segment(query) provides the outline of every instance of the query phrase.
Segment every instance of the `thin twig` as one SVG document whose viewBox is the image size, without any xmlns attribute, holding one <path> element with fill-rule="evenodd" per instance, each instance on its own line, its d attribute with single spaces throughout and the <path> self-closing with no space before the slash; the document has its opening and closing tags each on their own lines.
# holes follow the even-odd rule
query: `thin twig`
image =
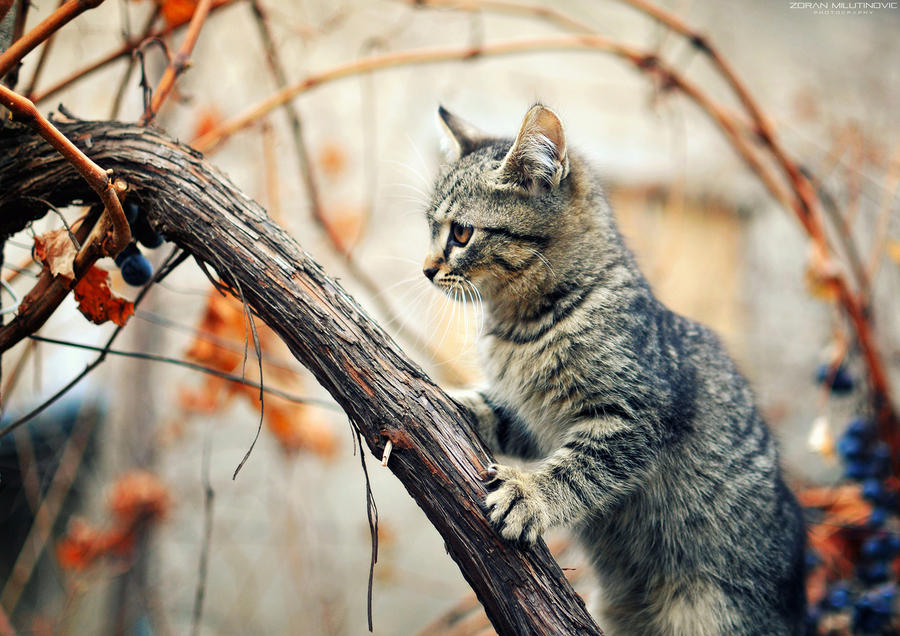
<svg viewBox="0 0 900 636">
<path fill-rule="evenodd" d="M 261 387 L 260 383 L 235 374 L 231 374 L 217 369 L 182 359 L 144 352 L 127 351 L 74 342 L 31 334 L 30 340 L 91 351 L 102 352 L 108 355 L 125 357 L 173 365 L 192 370 L 257 389 Z M 300 396 L 274 387 L 263 386 L 264 392 L 284 399 L 293 403 L 314 405 L 339 412 L 344 412 L 332 402 L 316 398 Z M 0 432 L 0 438 L 5 433 Z"/>
<path fill-rule="evenodd" d="M 13 43 L 9 48 L 0 55 L 0 79 L 10 71 L 34 48 L 49 38 L 60 28 L 85 11 L 99 6 L 104 0 L 69 0 L 33 29 Z"/>
<path fill-rule="evenodd" d="M 44 68 L 57 33 L 53 32 L 46 40 L 42 48 L 33 73 L 26 88 L 23 93 L 26 95 L 32 94 L 39 78 Z M 57 9 L 63 6 L 66 0 L 59 0 Z"/>
<path fill-rule="evenodd" d="M 171 92 L 177 78 L 189 65 L 190 57 L 204 23 L 211 9 L 213 0 L 199 0 L 189 24 L 187 32 L 181 46 L 167 67 L 153 95 L 151 103 L 145 110 L 140 120 L 141 124 L 145 125 L 153 120 L 162 104 Z"/>
<path fill-rule="evenodd" d="M 234 471 L 232 479 L 235 479 L 249 458 L 259 438 L 262 428 L 265 410 L 264 396 L 263 369 L 263 361 L 262 350 L 253 314 L 245 298 L 238 279 L 232 276 L 233 283 L 234 282 L 242 303 L 246 320 L 249 324 L 249 328 L 251 332 L 258 365 L 259 376 L 260 380 L 259 385 L 259 394 L 260 410 L 258 428 L 251 444 L 244 456 Z M 247 353 L 245 348 L 244 359 L 244 364 L 246 364 Z"/>
<path fill-rule="evenodd" d="M 373 493 L 365 459 L 365 453 L 361 451 L 359 455 L 365 481 L 366 493 L 366 509 L 371 541 L 371 552 L 367 594 L 367 615 L 369 632 L 373 632 L 373 597 L 374 569 L 377 562 L 379 541 L 378 530 L 378 512 Z M 354 427 L 359 448 L 363 448 L 361 431 Z"/>
<path fill-rule="evenodd" d="M 110 119 L 117 119 L 128 84 L 136 63 L 136 59 L 133 53 L 128 62 L 116 91 L 111 110 Z M 125 43 L 126 45 L 135 40 L 142 43 L 152 36 L 150 34 L 161 12 L 161 5 L 157 4 L 154 8 L 141 31 L 141 33 L 136 39 L 128 38 Z"/>
<path fill-rule="evenodd" d="M 595 33 L 596 29 L 585 23 L 551 7 L 539 6 L 501 0 L 402 0 L 406 4 L 414 9 L 427 8 L 447 8 L 473 12 L 483 10 L 520 14 L 529 14 L 552 23 L 566 30 L 583 33 Z"/>
<path fill-rule="evenodd" d="M 324 215 L 304 136 L 302 121 L 296 108 L 291 102 L 285 102 L 284 111 L 289 120 L 296 155 L 313 218 L 326 232 L 335 246 L 333 233 Z M 280 58 L 269 27 L 267 15 L 258 0 L 251 0 L 250 5 L 264 48 L 267 65 L 279 89 L 288 84 L 287 76 Z"/>
<path fill-rule="evenodd" d="M 198 636 L 200 629 L 205 595 L 208 570 L 208 564 L 213 526 L 214 491 L 210 481 L 210 469 L 211 435 L 207 430 L 201 462 L 201 477 L 203 486 L 204 496 L 203 541 L 201 545 L 200 558 L 198 568 L 198 577 L 195 591 L 192 615 L 191 636 Z"/>
<path fill-rule="evenodd" d="M 116 49 L 68 75 L 50 87 L 34 95 L 27 96 L 35 103 L 40 103 L 55 95 L 71 85 L 116 61 L 127 56 L 131 56 L 146 38 L 140 36 L 124 43 Z M 163 38 L 184 27 L 183 23 L 167 25 L 147 36 Z M 217 0 L 211 9 L 210 13 L 230 4 L 233 0 Z"/>
</svg>

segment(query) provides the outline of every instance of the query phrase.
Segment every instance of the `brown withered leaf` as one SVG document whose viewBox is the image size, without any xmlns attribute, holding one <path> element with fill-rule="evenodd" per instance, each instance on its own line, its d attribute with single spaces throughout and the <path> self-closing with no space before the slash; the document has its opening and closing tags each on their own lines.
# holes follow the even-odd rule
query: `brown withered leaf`
<svg viewBox="0 0 900 636">
<path fill-rule="evenodd" d="M 74 260 L 77 251 L 67 230 L 63 228 L 47 232 L 34 238 L 34 256 L 47 267 L 51 274 L 55 276 L 63 276 L 71 280 L 75 277 L 73 268 Z"/>
<path fill-rule="evenodd" d="M 133 303 L 115 295 L 111 290 L 109 274 L 106 270 L 93 266 L 74 287 L 74 294 L 79 303 L 78 308 L 85 317 L 97 324 L 102 324 L 110 320 L 120 326 L 124 326 L 128 319 L 134 312 Z"/>
</svg>

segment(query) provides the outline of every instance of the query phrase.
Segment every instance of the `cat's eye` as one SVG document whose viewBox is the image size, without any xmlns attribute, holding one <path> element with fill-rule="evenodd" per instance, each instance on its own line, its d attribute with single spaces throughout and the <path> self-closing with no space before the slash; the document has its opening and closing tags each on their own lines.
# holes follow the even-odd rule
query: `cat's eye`
<svg viewBox="0 0 900 636">
<path fill-rule="evenodd" d="M 461 246 L 465 246 L 471 238 L 473 233 L 473 227 L 468 225 L 464 225 L 454 222 L 452 222 L 450 231 L 452 242 Z"/>
</svg>

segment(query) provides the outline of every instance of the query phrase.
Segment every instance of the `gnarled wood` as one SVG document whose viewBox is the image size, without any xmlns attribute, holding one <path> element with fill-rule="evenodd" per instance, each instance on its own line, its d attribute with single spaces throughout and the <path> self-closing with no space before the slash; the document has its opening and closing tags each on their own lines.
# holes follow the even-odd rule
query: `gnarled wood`
<svg viewBox="0 0 900 636">
<path fill-rule="evenodd" d="M 240 291 L 256 313 L 283 338 L 295 356 L 308 367 L 343 408 L 378 458 L 388 439 L 394 444 L 389 465 L 446 541 L 447 548 L 483 604 L 493 625 L 503 635 L 545 634 L 550 636 L 600 633 L 543 543 L 528 549 L 503 541 L 487 523 L 481 505 L 485 491 L 478 474 L 491 460 L 461 409 L 429 379 L 365 313 L 264 211 L 196 153 L 156 131 L 117 122 L 78 122 L 59 125 L 60 130 L 91 158 L 125 180 L 153 226 L 198 259 L 210 265 L 230 286 Z M 61 206 L 92 194 L 84 180 L 52 148 L 28 130 L 0 132 L 0 227 L 14 230 L 21 197 L 37 197 Z"/>
</svg>

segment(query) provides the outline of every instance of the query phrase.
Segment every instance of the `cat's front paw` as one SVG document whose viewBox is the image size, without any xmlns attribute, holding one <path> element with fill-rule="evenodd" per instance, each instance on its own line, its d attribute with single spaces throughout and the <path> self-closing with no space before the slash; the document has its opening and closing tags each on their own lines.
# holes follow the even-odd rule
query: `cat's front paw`
<svg viewBox="0 0 900 636">
<path fill-rule="evenodd" d="M 549 525 L 549 517 L 545 500 L 537 485 L 533 474 L 520 471 L 514 468 L 493 463 L 485 473 L 486 488 L 490 491 L 485 500 L 490 520 L 504 538 L 533 544 Z"/>
</svg>

